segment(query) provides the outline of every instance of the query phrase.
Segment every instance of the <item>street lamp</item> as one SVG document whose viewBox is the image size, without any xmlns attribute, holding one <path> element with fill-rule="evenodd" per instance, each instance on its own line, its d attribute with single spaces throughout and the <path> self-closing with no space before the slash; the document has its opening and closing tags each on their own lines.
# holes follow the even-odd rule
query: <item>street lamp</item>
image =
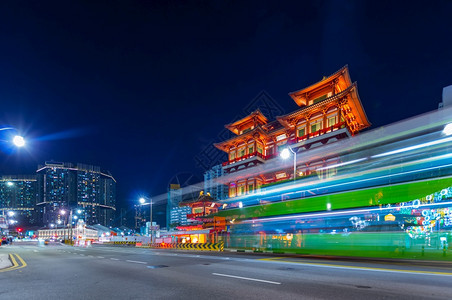
<svg viewBox="0 0 452 300">
<path fill-rule="evenodd" d="M 25 139 L 21 136 L 17 135 L 13 138 L 13 142 L 16 147 L 21 147 L 25 146 Z"/>
<path fill-rule="evenodd" d="M 293 179 L 295 183 L 296 177 L 296 156 L 297 154 L 292 148 L 288 147 L 284 149 L 283 149 L 281 153 L 280 154 L 281 158 L 286 159 L 288 159 L 289 158 L 291 153 L 292 153 L 294 158 L 293 163 Z"/>
<path fill-rule="evenodd" d="M 152 207 L 152 200 L 150 197 L 149 202 L 150 203 L 146 203 L 146 199 L 143 197 L 142 196 L 139 200 L 139 202 L 142 206 L 143 205 L 149 204 L 150 206 L 150 230 L 151 244 L 153 240 L 153 232 L 152 228 L 153 224 Z"/>
</svg>

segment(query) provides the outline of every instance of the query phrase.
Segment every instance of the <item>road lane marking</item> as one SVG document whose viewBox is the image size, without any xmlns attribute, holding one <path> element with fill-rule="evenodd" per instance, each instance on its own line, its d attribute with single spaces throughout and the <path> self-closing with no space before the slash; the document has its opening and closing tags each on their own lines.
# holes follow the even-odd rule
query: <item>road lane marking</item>
<svg viewBox="0 0 452 300">
<path fill-rule="evenodd" d="M 112 260 L 119 261 L 119 259 L 115 258 L 109 258 Z"/>
<path fill-rule="evenodd" d="M 212 275 L 227 277 L 241 279 L 247 280 L 260 282 L 274 284 L 278 285 L 282 283 L 278 282 L 277 282 L 265 280 L 253 278 L 244 277 L 232 275 L 217 273 L 212 273 Z"/>
<path fill-rule="evenodd" d="M 101 256 L 97 256 L 97 258 L 99 258 L 103 259 L 105 257 Z"/>
<path fill-rule="evenodd" d="M 279 260 L 285 257 L 277 257 L 275 258 L 270 258 L 260 259 L 258 260 L 279 263 L 294 264 L 310 266 L 325 268 L 348 269 L 354 270 L 358 270 L 378 272 L 406 273 L 411 274 L 425 275 L 448 276 L 452 276 L 452 273 L 442 272 L 426 271 L 412 270 L 394 269 L 382 268 L 368 267 L 348 266 L 331 264 L 315 263 L 303 262 L 289 261 Z"/>
<path fill-rule="evenodd" d="M 138 261 L 130 260 L 126 260 L 127 262 L 136 263 L 143 264 L 147 264 L 147 262 Z"/>
<path fill-rule="evenodd" d="M 88 255 L 88 257 L 95 257 L 92 255 Z"/>
<path fill-rule="evenodd" d="M 9 256 L 13 265 L 10 267 L 0 270 L 0 273 L 3 272 L 11 271 L 23 268 L 27 266 L 26 262 L 17 254 L 11 254 L 10 252 Z M 17 261 L 16 259 L 17 257 Z"/>
</svg>

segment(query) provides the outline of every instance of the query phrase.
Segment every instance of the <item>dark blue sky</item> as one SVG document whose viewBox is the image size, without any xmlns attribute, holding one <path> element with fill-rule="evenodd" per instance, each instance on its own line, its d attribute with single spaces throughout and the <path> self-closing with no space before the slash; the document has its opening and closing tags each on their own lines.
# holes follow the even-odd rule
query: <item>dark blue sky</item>
<svg viewBox="0 0 452 300">
<path fill-rule="evenodd" d="M 0 5 L 0 122 L 19 128 L 30 140 L 28 150 L 12 155 L 3 152 L 0 157 L 0 174 L 31 173 L 46 160 L 89 163 L 110 170 L 118 182 L 118 202 L 124 206 L 135 201 L 138 193 L 153 195 L 165 193 L 170 180 L 175 174 L 190 173 L 202 178 L 202 170 L 193 158 L 202 156 L 206 147 L 218 139 L 226 124 L 243 115 L 244 110 L 263 89 L 288 113 L 298 108 L 287 94 L 311 84 L 348 64 L 352 80 L 358 82 L 359 94 L 373 128 L 436 109 L 444 86 L 452 84 L 451 17 L 452 1 L 341 1 L 284 2 L 283 3 L 260 1 L 80 1 L 2 1 Z"/>
</svg>

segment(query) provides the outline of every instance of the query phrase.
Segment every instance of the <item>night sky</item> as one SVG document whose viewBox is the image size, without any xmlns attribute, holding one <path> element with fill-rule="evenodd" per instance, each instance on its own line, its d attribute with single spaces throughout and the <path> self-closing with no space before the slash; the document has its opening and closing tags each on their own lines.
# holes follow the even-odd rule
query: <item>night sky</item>
<svg viewBox="0 0 452 300">
<path fill-rule="evenodd" d="M 260 1 L 53 1 L 2 1 L 0 5 L 0 123 L 15 126 L 28 140 L 27 148 L 15 153 L 0 152 L 0 174 L 19 174 L 34 173 L 38 165 L 50 160 L 92 164 L 110 171 L 117 180 L 118 205 L 126 207 L 136 203 L 138 194 L 158 195 L 166 192 L 168 184 L 175 175 L 186 179 L 191 173 L 201 181 L 206 162 L 212 157 L 220 158 L 211 147 L 212 143 L 220 141 L 224 134 L 224 125 L 244 116 L 263 96 L 271 98 L 276 108 L 285 113 L 294 111 L 297 107 L 287 94 L 318 81 L 348 64 L 352 81 L 357 81 L 360 97 L 373 128 L 436 109 L 441 99 L 442 87 L 452 84 L 452 1 L 341 1 L 284 2 L 284 3 Z"/>
</svg>

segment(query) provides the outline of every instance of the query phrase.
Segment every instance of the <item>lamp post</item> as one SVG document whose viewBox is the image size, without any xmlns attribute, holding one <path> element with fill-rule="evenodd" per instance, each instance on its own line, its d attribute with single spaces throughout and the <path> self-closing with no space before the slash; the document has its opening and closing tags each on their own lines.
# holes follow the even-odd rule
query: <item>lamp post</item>
<svg viewBox="0 0 452 300">
<path fill-rule="evenodd" d="M 152 207 L 152 199 L 149 199 L 149 203 L 146 203 L 146 199 L 143 197 L 142 196 L 139 200 L 140 204 L 142 205 L 149 204 L 150 206 L 150 227 L 149 232 L 150 230 L 151 244 L 153 241 L 153 224 Z"/>
<path fill-rule="evenodd" d="M 294 157 L 293 162 L 293 179 L 295 183 L 296 177 L 296 157 L 297 153 L 292 149 L 293 148 L 287 147 L 280 153 L 281 158 L 285 159 L 289 158 L 291 153 L 292 153 L 293 157 Z"/>
</svg>

